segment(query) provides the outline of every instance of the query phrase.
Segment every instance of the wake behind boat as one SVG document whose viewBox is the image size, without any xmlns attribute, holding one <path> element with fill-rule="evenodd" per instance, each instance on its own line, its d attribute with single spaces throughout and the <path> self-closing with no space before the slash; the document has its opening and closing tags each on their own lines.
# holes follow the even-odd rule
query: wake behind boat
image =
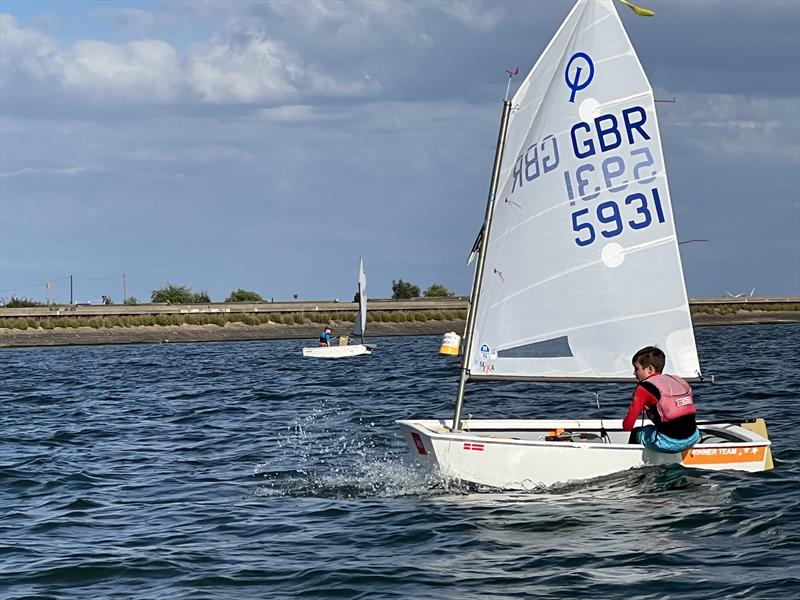
<svg viewBox="0 0 800 600">
<path fill-rule="evenodd" d="M 338 358 L 344 358 L 371 354 L 375 346 L 364 343 L 364 333 L 366 328 L 367 316 L 366 276 L 364 268 L 363 258 L 361 258 L 359 266 L 358 289 L 357 295 L 359 307 L 351 335 L 360 336 L 361 344 L 350 344 L 347 336 L 341 337 L 339 345 L 308 347 L 303 347 L 303 356 L 308 357 L 333 359 Z"/>
<path fill-rule="evenodd" d="M 772 468 L 769 439 L 763 419 L 744 419 L 733 422 L 700 424 L 701 441 L 684 453 L 658 453 L 632 442 L 618 421 L 577 420 L 460 420 L 466 382 L 480 380 L 580 382 L 632 382 L 630 356 L 639 348 L 656 345 L 669 357 L 665 371 L 691 381 L 708 381 L 701 373 L 684 281 L 652 90 L 611 0 L 578 0 L 510 102 L 505 100 L 484 224 L 473 251 L 478 256 L 469 307 L 454 418 L 398 421 L 416 462 L 451 478 L 499 488 L 522 489 L 602 476 L 621 470 L 653 464 L 681 464 L 697 468 L 760 471 Z M 631 6 L 638 15 L 649 12 Z"/>
</svg>

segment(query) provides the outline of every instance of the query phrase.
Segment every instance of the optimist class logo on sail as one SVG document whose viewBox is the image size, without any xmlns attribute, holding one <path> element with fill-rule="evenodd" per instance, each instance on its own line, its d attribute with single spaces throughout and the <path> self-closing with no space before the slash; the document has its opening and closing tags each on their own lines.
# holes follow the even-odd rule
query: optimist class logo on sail
<svg viewBox="0 0 800 600">
<path fill-rule="evenodd" d="M 585 89 L 591 82 L 594 76 L 594 64 L 589 55 L 583 52 L 577 52 L 570 59 L 565 70 L 565 78 L 567 85 L 572 91 L 569 101 L 570 103 L 574 102 L 576 92 Z M 574 79 L 570 79 L 570 69 L 576 61 L 583 61 L 588 67 L 588 73 L 585 79 L 582 80 L 581 75 L 583 67 L 578 65 L 575 70 Z"/>
<path fill-rule="evenodd" d="M 517 158 L 512 169 L 512 194 L 537 180 L 543 181 L 548 173 L 560 172 L 563 182 L 563 187 L 569 206 L 569 223 L 574 242 L 579 247 L 589 246 L 599 240 L 609 240 L 620 235 L 666 224 L 666 215 L 662 203 L 663 195 L 655 183 L 658 173 L 654 153 L 659 156 L 656 128 L 643 105 L 636 104 L 623 107 L 612 101 L 613 110 L 602 112 L 600 103 L 588 96 L 590 85 L 602 77 L 602 70 L 586 52 L 576 52 L 570 58 L 564 72 L 565 102 L 570 105 L 579 102 L 578 111 L 579 121 L 575 122 L 563 133 L 549 134 L 527 146 Z M 569 145 L 569 151 L 564 155 L 559 145 Z"/>
</svg>

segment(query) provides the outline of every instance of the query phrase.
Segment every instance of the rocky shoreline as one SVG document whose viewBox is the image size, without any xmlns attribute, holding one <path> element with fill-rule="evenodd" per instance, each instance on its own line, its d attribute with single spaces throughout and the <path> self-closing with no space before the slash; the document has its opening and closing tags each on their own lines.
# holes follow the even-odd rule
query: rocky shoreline
<svg viewBox="0 0 800 600">
<path fill-rule="evenodd" d="M 0 347 L 28 347 L 51 346 L 204 342 L 294 339 L 316 341 L 321 326 L 317 323 L 294 325 L 270 323 L 257 325 L 249 325 L 242 323 L 226 323 L 225 326 L 211 325 L 175 325 L 98 328 L 87 327 L 19 330 L 15 329 L 0 329 Z M 692 314 L 694 326 L 749 325 L 791 323 L 800 323 L 800 311 L 763 311 L 749 310 L 725 315 L 701 313 Z M 369 338 L 392 336 L 440 335 L 450 331 L 464 332 L 465 320 L 432 320 L 420 322 L 370 322 Z M 336 325 L 335 334 L 348 334 L 353 323 L 341 322 Z"/>
</svg>

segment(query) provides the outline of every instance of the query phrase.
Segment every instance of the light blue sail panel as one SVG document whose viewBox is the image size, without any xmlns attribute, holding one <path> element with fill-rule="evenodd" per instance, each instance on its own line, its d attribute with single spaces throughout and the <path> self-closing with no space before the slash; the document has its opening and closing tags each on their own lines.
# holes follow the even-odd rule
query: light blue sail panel
<svg viewBox="0 0 800 600">
<path fill-rule="evenodd" d="M 498 358 L 551 358 L 572 357 L 573 355 L 567 335 L 555 338 L 498 351 Z"/>
</svg>

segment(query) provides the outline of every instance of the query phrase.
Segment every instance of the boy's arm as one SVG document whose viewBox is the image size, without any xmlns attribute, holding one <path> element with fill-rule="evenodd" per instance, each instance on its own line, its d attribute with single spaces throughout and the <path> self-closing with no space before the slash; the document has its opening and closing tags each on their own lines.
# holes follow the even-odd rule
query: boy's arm
<svg viewBox="0 0 800 600">
<path fill-rule="evenodd" d="M 654 395 L 638 384 L 634 391 L 630 407 L 627 414 L 623 420 L 622 428 L 626 431 L 630 431 L 633 427 L 636 420 L 647 404 L 657 402 Z"/>
</svg>

